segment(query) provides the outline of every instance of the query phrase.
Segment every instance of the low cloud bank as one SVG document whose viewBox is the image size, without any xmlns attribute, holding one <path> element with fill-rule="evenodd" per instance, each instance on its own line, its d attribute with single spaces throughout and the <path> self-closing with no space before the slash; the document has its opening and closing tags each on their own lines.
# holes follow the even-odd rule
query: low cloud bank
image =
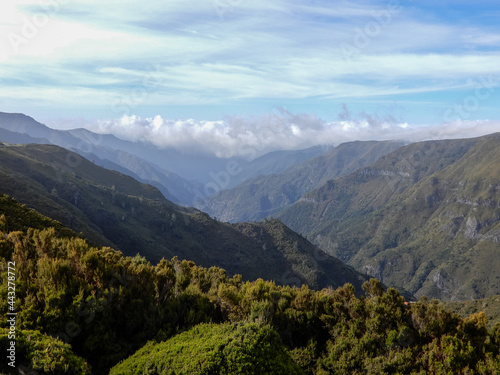
<svg viewBox="0 0 500 375">
<path fill-rule="evenodd" d="M 327 122 L 314 115 L 306 114 L 293 114 L 282 109 L 259 117 L 228 117 L 221 121 L 178 120 L 163 119 L 160 115 L 149 118 L 143 118 L 133 115 L 111 120 L 104 120 L 86 127 L 90 130 L 102 133 L 113 134 L 122 139 L 149 142 L 159 147 L 173 148 L 189 153 L 214 155 L 224 158 L 247 155 L 250 148 L 256 151 L 257 156 L 271 151 L 287 149 L 301 149 L 316 145 L 330 145 L 356 140 L 382 140 L 393 139 L 409 141 L 418 141 L 436 139 L 475 137 L 500 131 L 500 121 L 479 120 L 469 121 L 456 120 L 452 122 L 429 125 L 415 125 L 399 122 L 391 116 L 381 116 L 364 113 L 352 115 L 345 105 L 338 117 L 338 121 Z"/>
</svg>

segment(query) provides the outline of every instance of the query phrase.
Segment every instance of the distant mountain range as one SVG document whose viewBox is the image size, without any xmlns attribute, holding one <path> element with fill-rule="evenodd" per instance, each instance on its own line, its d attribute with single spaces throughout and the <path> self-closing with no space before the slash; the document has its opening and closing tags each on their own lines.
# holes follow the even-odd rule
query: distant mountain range
<svg viewBox="0 0 500 375">
<path fill-rule="evenodd" d="M 203 201 L 198 207 L 212 216 L 224 221 L 234 222 L 258 220 L 271 216 L 276 213 L 299 200 L 303 194 L 321 186 L 329 180 L 345 175 L 358 169 L 371 164 L 382 156 L 402 146 L 403 142 L 392 141 L 372 142 L 364 142 L 356 141 L 342 144 L 316 157 L 294 165 L 278 173 L 263 175 L 249 179 L 234 188 L 221 191 Z"/>
<path fill-rule="evenodd" d="M 85 129 L 63 130 L 52 129 L 23 114 L 4 113 L 0 112 L 0 141 L 19 144 L 23 143 L 54 144 L 73 151 L 103 167 L 115 170 L 157 187 L 168 200 L 185 205 L 191 206 L 220 190 L 233 187 L 245 180 L 254 176 L 279 172 L 297 163 L 320 154 L 329 148 L 317 146 L 306 150 L 273 152 L 254 159 L 253 153 L 246 158 L 223 159 L 213 156 L 188 154 L 169 148 L 161 149 L 149 143 L 133 142 L 122 140 L 112 135 L 94 133 Z"/>
<path fill-rule="evenodd" d="M 228 224 L 211 219 L 208 215 L 195 209 L 180 207 L 169 201 L 155 187 L 141 183 L 126 175 L 100 167 L 75 153 L 57 146 L 32 144 L 26 145 L 15 145 L 2 143 L 0 147 L 0 194 L 5 194 L 49 217 L 57 220 L 77 233 L 82 232 L 94 245 L 115 247 L 127 255 L 141 254 L 154 263 L 164 257 L 169 259 L 175 256 L 194 261 L 198 264 L 207 267 L 216 266 L 223 267 L 231 274 L 240 274 L 247 280 L 263 278 L 282 284 L 307 284 L 314 288 L 336 287 L 350 281 L 360 291 L 361 284 L 368 278 L 321 250 L 276 220 L 259 223 Z"/>
</svg>

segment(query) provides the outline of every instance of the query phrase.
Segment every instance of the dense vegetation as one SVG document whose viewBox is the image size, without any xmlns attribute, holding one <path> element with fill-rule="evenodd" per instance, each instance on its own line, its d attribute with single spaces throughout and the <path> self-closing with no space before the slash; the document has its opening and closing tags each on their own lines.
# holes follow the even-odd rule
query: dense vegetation
<svg viewBox="0 0 500 375">
<path fill-rule="evenodd" d="M 95 247 L 62 229 L 59 224 L 30 211 L 29 228 L 16 216 L 28 210 L 10 199 L 13 208 L 0 216 L 1 291 L 0 311 L 7 312 L 7 261 L 16 262 L 16 283 L 17 337 L 19 343 L 18 362 L 41 373 L 105 374 L 114 366 L 112 373 L 165 374 L 240 374 L 263 373 L 288 374 L 397 374 L 467 374 L 471 373 L 492 374 L 500 372 L 500 324 L 488 331 L 485 314 L 477 313 L 464 319 L 444 308 L 442 304 L 424 299 L 408 305 L 395 289 L 384 290 L 378 280 L 372 279 L 363 286 L 366 295 L 357 297 L 354 287 L 348 284 L 337 289 L 312 290 L 305 286 L 280 286 L 268 281 L 243 282 L 241 276 L 228 277 L 224 269 L 213 267 L 206 269 L 186 260 L 164 259 L 153 265 L 141 256 L 127 257 L 108 247 Z M 1 319 L 0 350 L 6 352 L 6 319 Z M 2 361 L 2 371 L 10 371 Z"/>
<path fill-rule="evenodd" d="M 391 286 L 408 291 L 418 297 L 423 295 L 444 300 L 465 300 L 482 298 L 500 294 L 500 203 L 500 134 L 495 134 L 478 138 L 416 143 L 401 148 L 381 158 L 369 167 L 360 169 L 346 176 L 330 181 L 319 189 L 309 192 L 298 202 L 276 216 L 283 222 L 335 257 Z"/>
<path fill-rule="evenodd" d="M 37 330 L 22 330 L 16 332 L 15 341 L 16 362 L 16 367 L 12 368 L 3 362 L 0 370 L 2 374 L 33 374 L 33 370 L 43 374 L 60 374 L 87 375 L 91 373 L 91 368 L 85 359 L 76 355 L 73 351 L 70 344 L 64 342 L 56 337 L 41 333 Z M 0 328 L 0 348 L 2 353 L 8 353 L 10 348 L 10 344 L 13 340 L 9 335 L 10 331 L 5 328 Z M 24 363 L 19 363 L 20 359 Z"/>
</svg>

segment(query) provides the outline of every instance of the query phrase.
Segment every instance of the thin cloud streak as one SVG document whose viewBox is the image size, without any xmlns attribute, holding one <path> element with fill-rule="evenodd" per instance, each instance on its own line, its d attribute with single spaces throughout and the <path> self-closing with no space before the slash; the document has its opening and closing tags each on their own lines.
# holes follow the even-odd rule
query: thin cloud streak
<svg viewBox="0 0 500 375">
<path fill-rule="evenodd" d="M 219 106 L 225 114 L 236 113 L 233 109 L 257 103 L 259 114 L 276 105 L 286 106 L 293 111 L 305 111 L 292 106 L 300 101 L 309 102 L 307 111 L 314 112 L 330 99 L 338 103 L 358 98 L 372 100 L 385 96 L 389 102 L 407 99 L 412 94 L 431 94 L 442 91 L 439 101 L 453 103 L 458 90 L 467 90 L 469 80 L 477 80 L 483 77 L 500 82 L 500 33 L 496 21 L 478 23 L 477 17 L 448 20 L 445 14 L 436 14 L 431 7 L 400 1 L 343 1 L 338 4 L 324 1 L 279 0 L 275 1 L 223 1 L 223 9 L 217 9 L 218 0 L 166 1 L 150 0 L 147 7 L 138 2 L 111 0 L 104 2 L 95 0 L 49 1 L 52 6 L 46 23 L 33 19 L 44 15 L 44 9 L 38 0 L 22 0 L 2 3 L 0 11 L 0 97 L 6 104 L 2 111 L 17 111 L 25 105 L 24 111 L 37 115 L 36 111 L 54 112 L 53 119 L 61 109 L 79 116 L 100 117 L 107 112 L 109 118 L 122 115 L 113 111 L 114 103 L 140 89 L 149 66 L 155 66 L 156 75 L 161 81 L 129 115 L 140 113 L 143 117 L 169 113 L 164 107 L 189 106 L 195 118 L 207 118 L 203 106 L 209 103 Z M 17 45 L 11 45 L 13 33 L 25 39 Z M 356 49 L 356 53 L 346 56 L 345 45 Z M 481 6 L 477 5 L 474 14 L 481 14 Z M 22 33 L 27 30 L 33 31 L 29 37 Z M 36 23 L 34 30 L 25 22 Z"/>
</svg>

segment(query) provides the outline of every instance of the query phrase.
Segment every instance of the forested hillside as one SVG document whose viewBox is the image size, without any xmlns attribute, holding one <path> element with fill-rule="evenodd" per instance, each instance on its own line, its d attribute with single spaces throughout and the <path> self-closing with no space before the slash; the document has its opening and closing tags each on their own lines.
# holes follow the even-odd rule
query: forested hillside
<svg viewBox="0 0 500 375">
<path fill-rule="evenodd" d="M 494 134 L 480 138 L 416 143 L 399 149 L 381 158 L 373 164 L 340 178 L 328 181 L 324 186 L 305 195 L 299 201 L 276 216 L 293 229 L 304 235 L 323 249 L 359 270 L 365 272 L 387 284 L 407 290 L 417 296 L 425 295 L 445 300 L 467 300 L 500 294 L 500 247 L 499 243 L 500 223 L 500 135 Z"/>
<path fill-rule="evenodd" d="M 59 224 L 5 197 L 3 213 L 0 217 L 1 312 L 8 311 L 7 286 L 8 280 L 7 263 L 15 268 L 16 364 L 25 370 L 32 369 L 41 374 L 108 374 L 138 374 L 258 374 L 371 374 L 394 373 L 444 374 L 493 373 L 500 371 L 500 324 L 488 331 L 485 314 L 479 313 L 464 319 L 446 309 L 438 302 L 425 299 L 408 305 L 395 289 L 384 290 L 379 282 L 373 279 L 363 285 L 366 296 L 356 296 L 354 287 L 349 284 L 337 289 L 312 290 L 307 287 L 281 286 L 262 280 L 243 282 L 241 276 L 228 277 L 224 269 L 199 267 L 195 263 L 175 258 L 152 264 L 142 256 L 124 257 L 121 252 L 105 247 L 94 247 Z M 8 323 L 1 319 L 0 348 L 5 353 L 10 344 Z M 1 371 L 13 373 L 3 361 Z"/>
<path fill-rule="evenodd" d="M 492 329 L 496 323 L 500 321 L 500 295 L 495 295 L 486 298 L 473 300 L 457 301 L 451 301 L 445 303 L 446 308 L 459 314 L 460 316 L 465 317 L 480 312 L 484 312 L 488 319 L 488 323 L 487 326 Z"/>
</svg>

